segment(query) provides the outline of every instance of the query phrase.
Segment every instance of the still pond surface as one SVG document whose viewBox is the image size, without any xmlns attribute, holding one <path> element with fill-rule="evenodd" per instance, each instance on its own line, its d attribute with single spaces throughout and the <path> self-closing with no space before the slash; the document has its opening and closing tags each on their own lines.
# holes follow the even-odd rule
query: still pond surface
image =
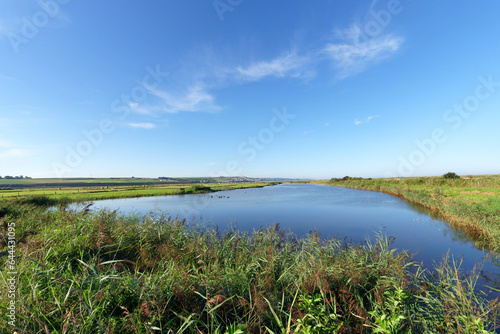
<svg viewBox="0 0 500 334">
<path fill-rule="evenodd" d="M 357 243 L 362 242 L 369 238 L 374 242 L 377 233 L 381 231 L 389 237 L 395 237 L 393 248 L 404 249 L 416 254 L 415 259 L 423 262 L 426 267 L 432 267 L 434 262 L 440 262 L 448 250 L 458 262 L 463 257 L 462 269 L 470 271 L 479 260 L 483 265 L 483 269 L 497 278 L 500 277 L 499 259 L 494 259 L 485 251 L 479 250 L 459 231 L 452 228 L 442 220 L 433 218 L 426 212 L 394 196 L 377 192 L 318 185 L 298 184 L 282 184 L 270 187 L 225 191 L 207 194 L 154 197 L 96 201 L 93 209 L 105 208 L 118 211 L 123 214 L 132 214 L 165 213 L 170 216 L 184 218 L 191 223 L 217 225 L 220 230 L 228 229 L 235 224 L 238 229 L 251 232 L 255 229 L 271 226 L 277 222 L 287 232 L 289 231 L 300 237 L 316 229 L 324 239 L 336 237 Z"/>
</svg>

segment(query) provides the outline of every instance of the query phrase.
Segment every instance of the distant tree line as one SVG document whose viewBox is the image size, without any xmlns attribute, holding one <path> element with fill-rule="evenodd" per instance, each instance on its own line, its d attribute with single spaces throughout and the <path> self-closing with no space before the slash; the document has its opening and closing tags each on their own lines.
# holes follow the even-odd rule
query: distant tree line
<svg viewBox="0 0 500 334">
<path fill-rule="evenodd" d="M 3 177 L 1 176 L 0 175 L 0 179 L 31 179 L 31 177 L 21 175 L 17 176 L 9 176 L 7 175 Z"/>
</svg>

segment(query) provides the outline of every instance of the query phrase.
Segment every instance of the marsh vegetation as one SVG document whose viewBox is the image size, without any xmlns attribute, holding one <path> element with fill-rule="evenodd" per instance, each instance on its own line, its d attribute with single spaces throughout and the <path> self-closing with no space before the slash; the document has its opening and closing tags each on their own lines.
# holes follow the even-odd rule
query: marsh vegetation
<svg viewBox="0 0 500 334">
<path fill-rule="evenodd" d="M 459 177 L 454 173 L 448 173 L 441 177 L 396 178 L 376 179 L 369 179 L 346 177 L 314 182 L 334 186 L 359 189 L 378 191 L 398 196 L 412 203 L 428 209 L 465 233 L 479 249 L 485 248 L 496 252 L 500 251 L 500 175 L 464 176 Z"/>
<path fill-rule="evenodd" d="M 489 296 L 476 290 L 481 271 L 464 274 L 460 269 L 460 263 L 447 258 L 431 273 L 414 263 L 410 254 L 391 249 L 391 240 L 381 234 L 373 243 L 351 244 L 336 239 L 322 240 L 316 231 L 299 239 L 275 226 L 246 233 L 234 230 L 221 233 L 216 229 L 190 226 L 184 221 L 163 216 L 125 217 L 116 212 L 104 211 L 92 212 L 88 208 L 78 212 L 70 210 L 61 201 L 59 210 L 46 210 L 58 200 L 39 197 L 30 199 L 5 201 L 0 204 L 0 222 L 5 226 L 15 224 L 17 240 L 18 289 L 16 330 L 21 333 L 340 333 L 412 333 L 423 332 L 446 333 L 484 333 L 498 328 L 499 304 L 494 291 Z M 0 257 L 3 278 L 7 270 L 7 256 Z M 11 329 L 5 314 L 0 319 L 0 328 Z M 6 308 L 6 289 L 2 289 L 0 307 Z M 2 232 L 2 248 L 5 248 L 6 228 Z"/>
</svg>

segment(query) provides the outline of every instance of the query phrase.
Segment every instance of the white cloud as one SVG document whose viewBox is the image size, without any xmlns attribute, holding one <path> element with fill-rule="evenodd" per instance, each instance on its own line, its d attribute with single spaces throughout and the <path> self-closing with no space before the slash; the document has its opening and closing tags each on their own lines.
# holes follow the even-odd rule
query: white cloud
<svg viewBox="0 0 500 334">
<path fill-rule="evenodd" d="M 140 114 L 150 114 L 152 113 L 150 108 L 149 108 L 142 106 L 135 102 L 132 102 L 128 105 L 131 111 Z"/>
<path fill-rule="evenodd" d="M 404 38 L 390 35 L 380 36 L 371 38 L 367 38 L 358 26 L 355 25 L 350 28 L 341 32 L 337 32 L 338 37 L 343 38 L 343 42 L 327 44 L 322 51 L 331 59 L 339 70 L 338 78 L 342 79 L 360 72 L 364 70 L 367 66 L 378 62 L 389 57 L 397 52 L 404 41 Z"/>
<path fill-rule="evenodd" d="M 177 90 L 157 89 L 149 90 L 150 95 L 159 100 L 149 105 L 134 103 L 129 104 L 130 110 L 135 113 L 144 114 L 191 112 L 216 112 L 224 109 L 216 101 L 214 91 L 230 86 L 244 85 L 249 82 L 255 82 L 270 78 L 295 78 L 310 80 L 316 76 L 316 67 L 326 61 L 335 63 L 335 75 L 340 79 L 359 73 L 369 66 L 382 60 L 396 53 L 404 41 L 403 37 L 395 37 L 391 35 L 382 35 L 367 39 L 365 34 L 358 25 L 352 25 L 349 29 L 337 32 L 338 43 L 319 43 L 319 47 L 303 52 L 292 46 L 289 50 L 269 60 L 262 60 L 251 63 L 227 66 L 220 62 L 213 53 L 205 51 L 203 60 L 187 64 L 180 73 L 180 82 L 190 82 L 189 86 L 182 91 Z"/>
<path fill-rule="evenodd" d="M 270 61 L 263 61 L 250 65 L 247 67 L 236 67 L 237 74 L 243 81 L 258 81 L 267 77 L 283 77 L 287 76 L 296 77 L 300 77 L 304 75 L 303 71 L 304 67 L 311 60 L 307 57 L 297 55 L 296 51 L 292 50 L 285 54 Z"/>
<path fill-rule="evenodd" d="M 151 129 L 155 127 L 155 125 L 151 123 L 145 122 L 141 123 L 129 123 L 128 125 L 134 128 L 149 129 Z"/>
<path fill-rule="evenodd" d="M 222 108 L 216 104 L 214 96 L 209 94 L 202 86 L 199 85 L 189 88 L 185 94 L 175 95 L 159 90 L 151 90 L 150 93 L 161 100 L 161 104 L 151 110 L 157 110 L 169 113 L 186 112 L 213 112 L 220 111 Z"/>
<path fill-rule="evenodd" d="M 295 48 L 271 60 L 257 62 L 246 66 L 239 66 L 234 70 L 223 71 L 223 78 L 234 76 L 238 83 L 258 81 L 270 77 L 283 78 L 288 77 L 309 79 L 315 76 L 313 67 L 326 59 L 332 61 L 337 69 L 337 77 L 341 79 L 359 73 L 371 65 L 381 61 L 395 54 L 400 48 L 404 41 L 402 37 L 384 34 L 370 38 L 357 24 L 345 30 L 336 32 L 336 38 L 340 41 L 335 43 L 326 43 L 305 55 L 300 55 Z"/>
<path fill-rule="evenodd" d="M 357 117 L 354 121 L 354 123 L 356 126 L 364 123 L 368 123 L 374 118 L 381 117 L 378 115 L 371 115 L 373 116 L 369 116 L 365 119 L 363 120 L 359 120 Z"/>
</svg>

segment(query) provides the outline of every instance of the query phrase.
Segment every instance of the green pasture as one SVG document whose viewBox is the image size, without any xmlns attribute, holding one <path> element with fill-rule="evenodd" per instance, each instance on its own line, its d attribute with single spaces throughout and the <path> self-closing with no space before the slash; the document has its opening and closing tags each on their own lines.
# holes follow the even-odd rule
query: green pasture
<svg viewBox="0 0 500 334">
<path fill-rule="evenodd" d="M 0 190 L 0 200 L 5 200 L 23 197 L 36 196 L 45 196 L 52 199 L 63 198 L 76 202 L 83 201 L 124 198 L 154 196 L 177 195 L 236 189 L 260 187 L 276 184 L 275 182 L 243 182 L 241 183 L 205 183 L 198 186 L 190 184 L 162 185 L 155 184 L 149 185 L 125 186 L 114 185 L 108 186 L 86 187 L 58 187 L 28 188 L 4 190 Z"/>
</svg>

